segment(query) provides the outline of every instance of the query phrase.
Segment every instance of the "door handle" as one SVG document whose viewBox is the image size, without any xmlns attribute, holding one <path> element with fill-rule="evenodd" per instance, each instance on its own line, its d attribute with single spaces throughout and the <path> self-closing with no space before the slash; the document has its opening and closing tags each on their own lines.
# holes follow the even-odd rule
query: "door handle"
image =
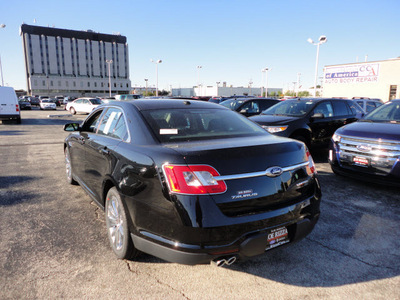
<svg viewBox="0 0 400 300">
<path fill-rule="evenodd" d="M 99 152 L 104 155 L 109 155 L 110 154 L 110 150 L 107 149 L 107 147 L 105 147 L 101 149 L 100 148 Z"/>
</svg>

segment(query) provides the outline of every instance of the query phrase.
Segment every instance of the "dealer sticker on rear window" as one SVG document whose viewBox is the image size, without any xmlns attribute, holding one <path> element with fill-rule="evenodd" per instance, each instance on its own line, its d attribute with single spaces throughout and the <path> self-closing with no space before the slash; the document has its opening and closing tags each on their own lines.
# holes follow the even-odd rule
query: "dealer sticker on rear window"
<svg viewBox="0 0 400 300">
<path fill-rule="evenodd" d="M 160 135 L 174 135 L 178 134 L 178 129 L 160 129 Z"/>
</svg>

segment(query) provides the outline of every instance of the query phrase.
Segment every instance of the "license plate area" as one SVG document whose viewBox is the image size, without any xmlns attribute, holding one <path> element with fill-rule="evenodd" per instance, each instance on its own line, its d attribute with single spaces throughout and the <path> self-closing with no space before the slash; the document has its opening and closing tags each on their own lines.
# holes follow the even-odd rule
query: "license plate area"
<svg viewBox="0 0 400 300">
<path fill-rule="evenodd" d="M 353 159 L 353 163 L 358 166 L 368 167 L 370 164 L 369 159 L 364 157 L 356 156 L 354 156 Z"/>
<path fill-rule="evenodd" d="M 283 227 L 276 228 L 271 230 L 268 234 L 267 246 L 265 250 L 269 250 L 285 244 L 289 242 L 290 241 L 287 227 L 283 226 Z"/>
</svg>

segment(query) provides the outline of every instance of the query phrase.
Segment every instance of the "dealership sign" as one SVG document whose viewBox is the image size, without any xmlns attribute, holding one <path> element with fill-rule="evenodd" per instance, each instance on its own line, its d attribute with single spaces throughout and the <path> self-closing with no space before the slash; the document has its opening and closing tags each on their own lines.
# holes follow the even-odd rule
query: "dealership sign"
<svg viewBox="0 0 400 300">
<path fill-rule="evenodd" d="M 338 66 L 326 67 L 324 71 L 324 79 L 325 83 L 329 84 L 333 83 L 337 84 L 360 83 L 367 83 L 378 82 L 379 70 L 379 63 L 364 63 L 362 64 L 358 64 L 346 65 Z"/>
</svg>

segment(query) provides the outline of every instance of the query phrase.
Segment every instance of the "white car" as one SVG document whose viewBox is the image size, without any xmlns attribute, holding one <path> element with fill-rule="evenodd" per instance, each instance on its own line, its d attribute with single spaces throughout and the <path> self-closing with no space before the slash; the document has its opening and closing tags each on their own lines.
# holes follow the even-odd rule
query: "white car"
<svg viewBox="0 0 400 300">
<path fill-rule="evenodd" d="M 44 100 L 40 100 L 40 104 L 39 105 L 41 110 L 56 110 L 56 104 L 49 99 L 42 99 Z"/>
<path fill-rule="evenodd" d="M 100 99 L 96 98 L 79 98 L 67 104 L 65 109 L 71 113 L 71 114 L 82 113 L 89 113 L 102 103 Z"/>
</svg>

